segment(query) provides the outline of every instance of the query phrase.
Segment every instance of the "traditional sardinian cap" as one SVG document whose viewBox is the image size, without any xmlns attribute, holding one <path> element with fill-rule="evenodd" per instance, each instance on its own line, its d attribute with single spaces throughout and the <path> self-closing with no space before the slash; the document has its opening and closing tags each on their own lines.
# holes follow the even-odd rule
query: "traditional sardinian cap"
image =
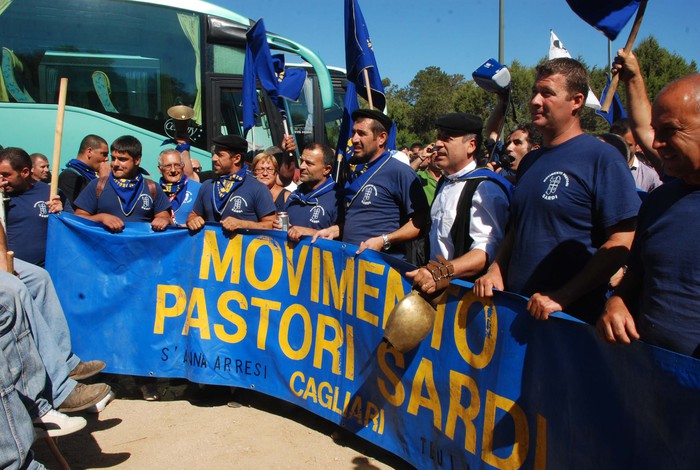
<svg viewBox="0 0 700 470">
<path fill-rule="evenodd" d="M 472 134 L 481 135 L 483 127 L 483 122 L 480 117 L 470 114 L 459 112 L 445 115 L 437 119 L 435 124 L 437 128 L 441 128 L 451 134 L 461 135 Z"/>
<path fill-rule="evenodd" d="M 351 116 L 354 122 L 362 118 L 369 118 L 378 121 L 385 129 L 388 133 L 391 130 L 393 122 L 390 118 L 381 112 L 376 110 L 364 109 L 358 109 L 353 112 Z"/>
<path fill-rule="evenodd" d="M 212 143 L 218 147 L 235 152 L 235 153 L 239 153 L 245 156 L 248 150 L 248 142 L 243 138 L 237 135 L 222 135 L 212 139 Z"/>
</svg>

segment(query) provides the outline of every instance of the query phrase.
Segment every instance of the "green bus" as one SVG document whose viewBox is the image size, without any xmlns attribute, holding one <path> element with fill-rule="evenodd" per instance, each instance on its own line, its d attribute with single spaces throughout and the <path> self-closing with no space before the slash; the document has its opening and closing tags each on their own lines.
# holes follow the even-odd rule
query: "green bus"
<svg viewBox="0 0 700 470">
<path fill-rule="evenodd" d="M 166 110 L 181 103 L 196 110 L 188 130 L 192 143 L 192 156 L 201 160 L 205 169 L 209 168 L 211 139 L 221 134 L 242 134 L 241 92 L 247 29 L 253 24 L 250 19 L 204 1 L 191 0 L 64 0 L 55 3 L 44 0 L 0 0 L 0 47 L 2 52 L 0 82 L 0 145 L 21 147 L 30 153 L 38 152 L 52 156 L 60 77 L 68 77 L 68 89 L 61 154 L 62 166 L 77 154 L 79 143 L 86 134 L 98 134 L 110 142 L 120 135 L 129 134 L 136 136 L 144 146 L 142 165 L 154 175 L 162 141 L 174 134 L 174 125 Z M 307 82 L 298 102 L 287 102 L 289 126 L 294 132 L 300 149 L 310 141 L 330 142 L 334 131 L 326 126 L 326 110 L 336 109 L 338 103 L 333 91 L 335 81 L 323 61 L 312 50 L 283 37 L 268 32 L 268 41 L 273 53 L 284 53 L 307 64 Z M 261 116 L 248 137 L 258 149 L 279 143 L 284 133 L 280 115 L 263 90 L 259 90 Z"/>
</svg>

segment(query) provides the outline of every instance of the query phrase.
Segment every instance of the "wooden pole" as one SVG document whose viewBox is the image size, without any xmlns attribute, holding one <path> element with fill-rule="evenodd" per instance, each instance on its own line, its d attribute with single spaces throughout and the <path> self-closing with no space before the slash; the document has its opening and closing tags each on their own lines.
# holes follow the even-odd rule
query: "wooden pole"
<svg viewBox="0 0 700 470">
<path fill-rule="evenodd" d="M 633 26 L 624 49 L 625 53 L 629 53 L 633 46 L 640 28 L 647 4 L 647 0 L 642 0 L 638 9 Z M 610 85 L 608 88 L 608 92 L 602 105 L 600 111 L 604 113 L 608 112 L 619 83 L 619 74 L 615 74 L 612 78 Z"/>
<path fill-rule="evenodd" d="M 52 172 L 50 193 L 50 197 L 57 195 L 58 189 L 58 179 L 60 168 L 60 158 L 62 139 L 67 90 L 68 83 L 68 79 L 64 77 L 60 81 L 59 96 L 57 114 L 52 165 Z"/>
<path fill-rule="evenodd" d="M 363 71 L 365 82 L 365 87 L 367 92 L 369 107 L 370 105 L 370 109 L 374 109 L 370 85 L 369 84 L 369 74 L 367 69 L 366 67 Z"/>
</svg>

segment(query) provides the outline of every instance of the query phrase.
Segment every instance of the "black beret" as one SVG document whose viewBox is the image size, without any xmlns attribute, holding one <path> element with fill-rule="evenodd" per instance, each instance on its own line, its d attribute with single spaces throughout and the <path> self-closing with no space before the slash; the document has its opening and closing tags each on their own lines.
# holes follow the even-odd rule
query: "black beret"
<svg viewBox="0 0 700 470">
<path fill-rule="evenodd" d="M 376 110 L 366 109 L 357 109 L 352 113 L 352 117 L 353 121 L 363 118 L 369 118 L 378 121 L 385 129 L 388 133 L 391 130 L 393 122 L 390 118 L 381 112 Z"/>
<path fill-rule="evenodd" d="M 235 152 L 235 153 L 239 153 L 245 156 L 248 151 L 248 142 L 243 138 L 237 135 L 222 135 L 212 139 L 212 143 L 218 147 Z"/>
<path fill-rule="evenodd" d="M 458 112 L 445 115 L 437 119 L 435 125 L 440 128 L 450 133 L 459 135 L 470 134 L 474 134 L 481 135 L 483 127 L 483 122 L 480 117 L 470 114 Z"/>
</svg>

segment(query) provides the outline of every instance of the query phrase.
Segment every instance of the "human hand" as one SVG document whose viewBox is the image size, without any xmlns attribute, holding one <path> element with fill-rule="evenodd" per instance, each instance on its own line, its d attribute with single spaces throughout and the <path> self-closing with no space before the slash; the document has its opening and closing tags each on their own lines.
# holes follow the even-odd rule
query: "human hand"
<svg viewBox="0 0 700 470">
<path fill-rule="evenodd" d="M 151 223 L 151 225 L 152 229 L 157 232 L 162 231 L 164 231 L 170 224 L 170 220 L 166 218 L 162 217 L 155 217 Z"/>
<path fill-rule="evenodd" d="M 187 220 L 186 225 L 189 230 L 195 232 L 200 230 L 204 227 L 205 223 L 204 219 L 198 215 L 191 215 Z"/>
<path fill-rule="evenodd" d="M 295 153 L 297 148 L 294 140 L 293 136 L 289 135 L 285 135 L 282 142 L 282 150 L 287 153 Z"/>
<path fill-rule="evenodd" d="M 338 238 L 340 234 L 339 231 L 339 227 L 336 225 L 329 227 L 320 230 L 315 233 L 312 238 L 311 243 L 315 243 L 318 238 L 326 239 L 331 240 Z"/>
<path fill-rule="evenodd" d="M 51 196 L 50 200 L 46 202 L 49 209 L 49 213 L 58 213 L 62 211 L 63 209 L 63 205 L 60 196 L 56 195 L 52 197 Z"/>
<path fill-rule="evenodd" d="M 224 230 L 230 232 L 234 232 L 239 229 L 246 228 L 245 221 L 240 219 L 230 216 L 222 220 L 221 223 Z"/>
<path fill-rule="evenodd" d="M 422 292 L 427 294 L 431 294 L 435 292 L 437 287 L 434 279 L 431 273 L 425 268 L 422 267 L 415 270 L 406 273 L 407 277 L 413 280 L 412 284 L 414 288 L 418 288 Z"/>
<path fill-rule="evenodd" d="M 384 241 L 383 237 L 379 236 L 378 237 L 374 237 L 367 240 L 361 242 L 360 246 L 356 253 L 358 255 L 367 249 L 371 249 L 377 251 L 382 251 L 384 245 Z"/>
<path fill-rule="evenodd" d="M 555 297 L 555 293 L 536 293 L 531 296 L 527 305 L 527 309 L 531 316 L 538 320 L 548 320 L 551 313 L 563 311 L 564 305 Z"/>
<path fill-rule="evenodd" d="M 497 290 L 504 291 L 504 284 L 500 269 L 494 266 L 491 267 L 484 275 L 476 279 L 474 283 L 473 292 L 479 297 L 493 297 L 493 289 Z"/>
<path fill-rule="evenodd" d="M 641 77 L 641 71 L 636 57 L 632 51 L 626 53 L 624 49 L 619 49 L 613 63 L 611 73 L 614 74 L 619 74 L 620 80 L 626 82 L 636 77 Z"/>
<path fill-rule="evenodd" d="M 605 341 L 612 344 L 631 344 L 631 339 L 639 339 L 640 335 L 637 331 L 633 317 L 620 297 L 614 296 L 608 300 L 605 306 L 604 312 L 597 322 L 596 327 L 599 337 Z"/>
<path fill-rule="evenodd" d="M 123 231 L 125 224 L 121 219 L 113 215 L 109 214 L 103 213 L 100 218 L 100 222 L 104 225 L 109 232 L 114 233 L 119 233 Z"/>
</svg>

